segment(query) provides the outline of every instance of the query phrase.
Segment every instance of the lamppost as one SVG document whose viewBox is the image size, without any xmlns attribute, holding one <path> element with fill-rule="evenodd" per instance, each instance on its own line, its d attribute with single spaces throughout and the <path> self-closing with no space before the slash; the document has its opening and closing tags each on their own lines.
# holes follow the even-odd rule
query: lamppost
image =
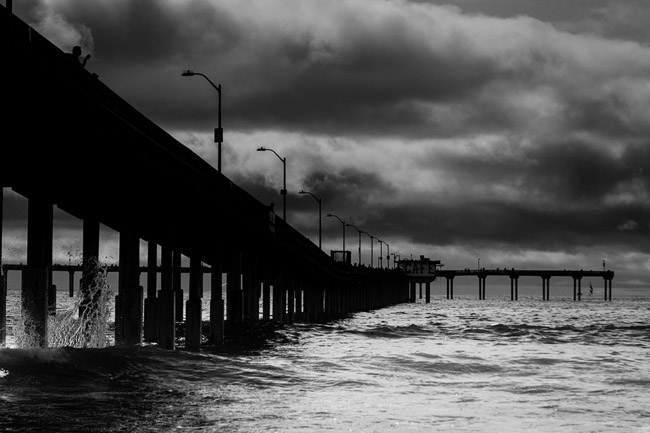
<svg viewBox="0 0 650 433">
<path fill-rule="evenodd" d="M 351 224 L 347 224 L 345 225 L 354 228 L 356 231 L 357 229 L 359 239 L 358 256 L 358 265 L 361 266 L 361 235 L 362 231 L 360 230 L 355 226 Z"/>
<path fill-rule="evenodd" d="M 370 267 L 373 268 L 374 268 L 373 257 L 373 239 L 378 239 L 367 232 L 363 232 L 368 235 L 371 241 L 371 248 L 370 263 Z"/>
<path fill-rule="evenodd" d="M 345 241 L 345 221 L 344 221 L 336 215 L 329 213 L 325 216 L 328 217 L 334 217 L 338 219 L 342 224 L 343 230 L 342 232 L 343 236 L 343 248 L 344 262 L 346 262 L 346 258 Z"/>
<path fill-rule="evenodd" d="M 319 209 L 319 248 L 323 249 L 322 248 L 322 221 L 321 223 L 322 217 L 321 219 L 322 211 L 322 200 L 316 196 L 312 193 L 308 191 L 301 190 L 298 194 L 308 194 L 312 196 L 318 203 Z"/>
<path fill-rule="evenodd" d="M 219 172 L 221 172 L 221 160 L 223 135 L 223 131 L 221 121 L 221 100 L 222 88 L 221 84 L 216 85 L 205 75 L 201 73 L 190 70 L 186 70 L 180 75 L 184 77 L 189 76 L 201 76 L 204 78 L 217 90 L 219 98 L 218 99 L 218 127 L 214 129 L 214 142 L 218 144 L 218 158 L 217 167 Z"/>
<path fill-rule="evenodd" d="M 286 199 L 287 195 L 286 182 L 286 157 L 282 158 L 275 150 L 268 148 L 263 147 L 259 147 L 256 151 L 270 151 L 274 153 L 280 160 L 283 164 L 283 189 L 279 192 L 283 197 L 283 218 L 286 223 Z"/>
<path fill-rule="evenodd" d="M 379 264 L 379 268 L 382 269 L 383 269 L 383 249 L 382 247 L 384 242 L 382 240 L 378 239 L 377 239 L 380 244 L 380 249 Z"/>
</svg>

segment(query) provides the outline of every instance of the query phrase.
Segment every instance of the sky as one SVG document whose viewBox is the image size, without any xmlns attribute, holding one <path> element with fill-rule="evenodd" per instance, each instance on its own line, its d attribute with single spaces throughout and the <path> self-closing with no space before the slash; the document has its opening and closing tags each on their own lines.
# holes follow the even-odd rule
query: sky
<svg viewBox="0 0 650 433">
<path fill-rule="evenodd" d="M 318 240 L 318 203 L 300 190 L 310 191 L 322 200 L 323 250 L 341 249 L 343 225 L 328 212 L 379 239 L 373 241 L 373 257 L 390 252 L 405 258 L 424 256 L 441 260 L 447 270 L 467 267 L 601 270 L 604 265 L 615 272 L 614 287 L 650 295 L 650 26 L 650 2 L 640 0 L 258 0 L 16 0 L 13 11 L 66 52 L 76 44 L 92 55 L 86 68 L 150 119 L 216 167 L 217 153 L 212 131 L 217 119 L 217 93 L 203 77 L 180 77 L 183 69 L 197 70 L 222 86 L 223 173 L 264 203 L 274 203 L 281 215 L 282 162 L 271 153 L 255 151 L 262 145 L 287 158 L 287 221 L 317 244 Z M 19 198 L 5 190 L 4 261 L 20 257 L 20 223 Z M 64 259 L 65 245 L 79 251 L 81 235 L 64 222 L 60 227 L 57 254 Z M 358 259 L 359 232 L 348 226 L 345 241 L 355 263 Z M 362 263 L 370 263 L 370 237 L 361 236 Z"/>
</svg>

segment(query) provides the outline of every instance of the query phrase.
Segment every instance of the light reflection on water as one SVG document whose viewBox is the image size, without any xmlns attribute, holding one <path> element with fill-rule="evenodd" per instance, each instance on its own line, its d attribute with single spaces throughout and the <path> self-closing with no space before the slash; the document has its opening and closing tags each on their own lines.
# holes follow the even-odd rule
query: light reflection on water
<svg viewBox="0 0 650 433">
<path fill-rule="evenodd" d="M 459 299 L 424 304 L 405 304 L 322 325 L 288 324 L 264 345 L 198 352 L 162 351 L 155 347 L 92 349 L 6 349 L 0 351 L 0 370 L 8 372 L 0 381 L 0 428 L 9 431 L 122 431 L 136 432 L 191 431 L 292 432 L 347 431 L 384 432 L 388 431 L 519 432 L 526 430 L 537 432 L 650 432 L 650 327 L 647 321 L 650 304 L 649 299 L 629 299 L 607 302 L 471 300 Z"/>
</svg>

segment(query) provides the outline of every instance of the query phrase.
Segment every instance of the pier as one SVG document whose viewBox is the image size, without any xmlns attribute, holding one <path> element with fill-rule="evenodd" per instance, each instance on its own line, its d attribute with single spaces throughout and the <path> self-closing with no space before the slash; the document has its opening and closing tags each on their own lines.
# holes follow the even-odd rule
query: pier
<svg viewBox="0 0 650 433">
<path fill-rule="evenodd" d="M 518 300 L 519 284 L 519 278 L 525 276 L 540 277 L 542 284 L 542 300 L 550 300 L 550 284 L 551 278 L 571 278 L 573 282 L 573 300 L 581 300 L 582 294 L 582 278 L 587 277 L 598 277 L 603 279 L 604 292 L 604 301 L 612 301 L 612 281 L 614 277 L 614 272 L 610 270 L 597 271 L 591 270 L 540 270 L 505 268 L 490 269 L 482 268 L 477 269 L 447 270 L 441 269 L 442 265 L 439 260 L 432 260 L 422 256 L 419 260 L 404 260 L 399 262 L 399 268 L 403 270 L 409 279 L 411 303 L 416 301 L 416 284 L 420 284 L 420 293 L 422 293 L 422 285 L 425 285 L 425 302 L 430 302 L 431 291 L 430 285 L 437 278 L 446 278 L 446 299 L 454 299 L 454 279 L 458 277 L 478 277 L 478 300 L 486 300 L 486 281 L 489 276 L 505 276 L 510 278 L 510 300 Z"/>
<path fill-rule="evenodd" d="M 87 272 L 89 262 L 98 258 L 101 224 L 119 234 L 119 263 L 109 270 L 119 272 L 115 303 L 115 340 L 117 345 L 136 345 L 148 340 L 168 349 L 175 349 L 175 324 L 180 318 L 186 324 L 185 348 L 201 347 L 204 273 L 210 272 L 210 343 L 224 342 L 224 322 L 234 327 L 246 321 L 266 320 L 319 322 L 358 311 L 373 309 L 408 301 L 408 283 L 400 270 L 355 268 L 332 257 L 274 213 L 273 207 L 260 202 L 122 99 L 91 72 L 73 62 L 59 48 L 0 5 L 0 53 L 4 66 L 0 70 L 0 91 L 5 109 L 0 121 L 3 137 L 0 187 L 9 188 L 28 200 L 26 265 L 4 264 L 0 278 L 0 346 L 5 343 L 7 274 L 21 271 L 21 312 L 32 319 L 28 337 L 31 346 L 47 347 L 48 306 L 53 295 L 52 272 Z M 83 264 L 78 268 L 67 268 L 52 262 L 54 206 L 82 222 Z M 189 287 L 180 287 L 181 255 L 189 259 Z M 147 242 L 147 267 L 140 267 L 140 241 Z M 147 285 L 140 285 L 141 272 L 147 272 Z M 222 278 L 226 277 L 225 296 L 222 291 Z M 185 301 L 184 318 L 178 315 Z"/>
</svg>

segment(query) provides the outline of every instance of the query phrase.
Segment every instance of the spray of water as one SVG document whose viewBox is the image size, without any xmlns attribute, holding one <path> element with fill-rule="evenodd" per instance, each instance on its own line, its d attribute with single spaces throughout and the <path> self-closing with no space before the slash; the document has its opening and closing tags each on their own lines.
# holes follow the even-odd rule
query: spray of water
<svg viewBox="0 0 650 433">
<path fill-rule="evenodd" d="M 87 261 L 81 282 L 81 288 L 70 308 L 65 310 L 58 310 L 56 316 L 49 316 L 48 323 L 48 347 L 102 348 L 110 345 L 109 332 L 109 321 L 112 311 L 110 300 L 114 297 L 107 280 L 107 270 L 106 265 L 102 265 L 97 258 L 93 257 Z M 35 343 L 29 331 L 31 324 L 30 317 L 23 317 L 16 321 L 14 329 L 15 342 L 17 347 L 34 347 Z"/>
<path fill-rule="evenodd" d="M 82 348 L 101 348 L 109 345 L 108 334 L 108 319 L 111 313 L 110 302 L 113 296 L 107 281 L 107 273 L 106 266 L 101 264 L 96 257 L 92 257 L 86 263 L 81 283 L 82 290 L 78 291 L 77 299 L 72 309 L 51 317 L 48 328 L 48 339 L 50 347 L 60 347 L 64 346 Z"/>
</svg>

